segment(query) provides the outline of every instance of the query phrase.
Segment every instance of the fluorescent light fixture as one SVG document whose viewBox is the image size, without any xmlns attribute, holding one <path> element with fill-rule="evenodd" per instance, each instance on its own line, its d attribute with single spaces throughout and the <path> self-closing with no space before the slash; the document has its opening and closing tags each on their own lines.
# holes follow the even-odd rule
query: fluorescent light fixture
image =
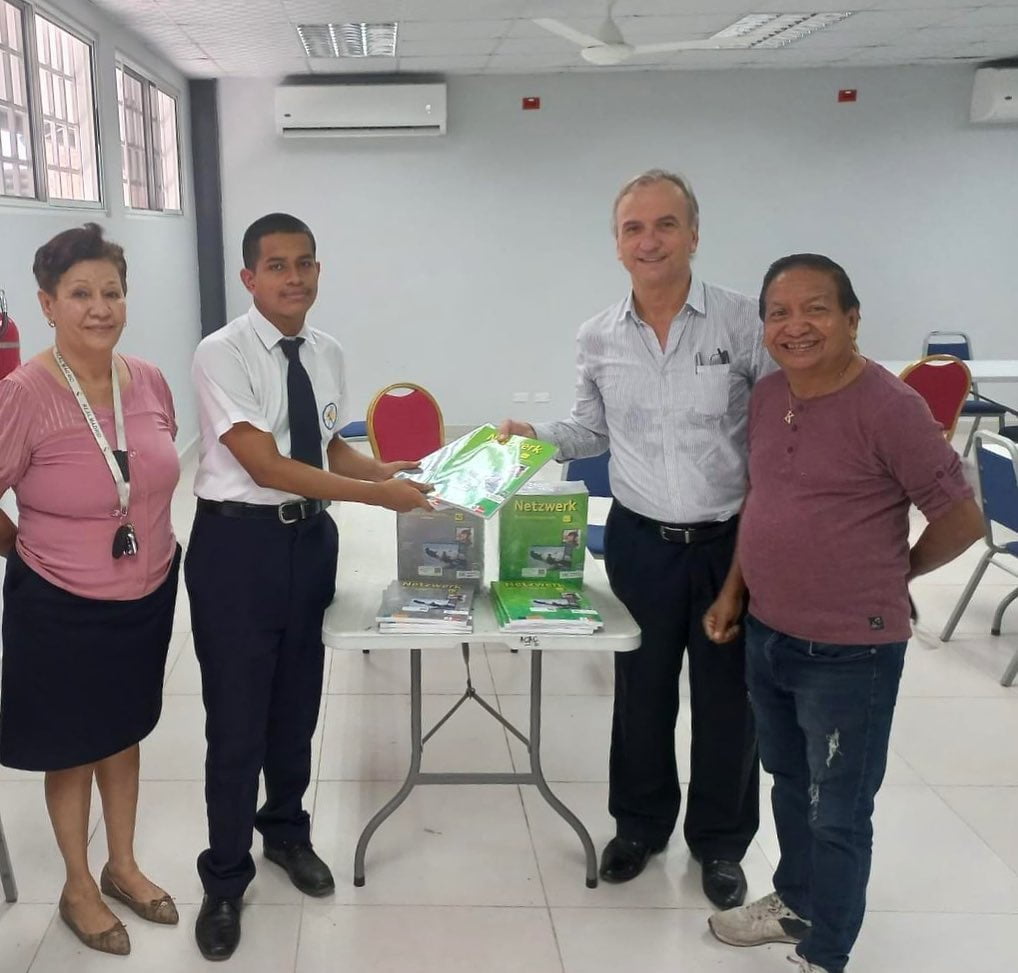
<svg viewBox="0 0 1018 973">
<path fill-rule="evenodd" d="M 775 13 L 749 14 L 716 34 L 710 39 L 745 39 L 749 48 L 778 48 L 794 42 L 820 30 L 842 21 L 851 16 L 853 12 L 829 12 L 825 13 L 793 13 L 785 14 Z"/>
<path fill-rule="evenodd" d="M 396 57 L 398 23 L 388 23 L 300 24 L 296 29 L 307 56 L 316 58 L 377 57 Z"/>
</svg>

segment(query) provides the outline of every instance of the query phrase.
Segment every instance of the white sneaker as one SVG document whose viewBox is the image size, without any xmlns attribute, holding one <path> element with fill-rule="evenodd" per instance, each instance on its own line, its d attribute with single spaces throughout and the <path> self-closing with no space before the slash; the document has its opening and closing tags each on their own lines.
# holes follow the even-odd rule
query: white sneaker
<svg viewBox="0 0 1018 973">
<path fill-rule="evenodd" d="M 800 955 L 796 952 L 792 952 L 787 958 L 790 962 L 797 963 L 799 967 L 800 973 L 828 973 L 827 969 L 818 965 L 813 964 Z"/>
<path fill-rule="evenodd" d="M 799 943 L 809 926 L 809 922 L 803 919 L 787 907 L 775 891 L 767 896 L 738 908 L 716 912 L 708 918 L 709 928 L 715 937 L 725 943 L 737 946 L 752 946 L 775 942 Z M 817 969 L 818 973 L 826 973 Z"/>
</svg>

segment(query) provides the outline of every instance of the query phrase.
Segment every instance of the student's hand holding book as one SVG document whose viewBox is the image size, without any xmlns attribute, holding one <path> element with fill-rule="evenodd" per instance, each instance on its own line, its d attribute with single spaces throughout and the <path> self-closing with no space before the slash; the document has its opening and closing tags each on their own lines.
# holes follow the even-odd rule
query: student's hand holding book
<svg viewBox="0 0 1018 973">
<path fill-rule="evenodd" d="M 426 498 L 425 494 L 432 490 L 431 484 L 421 483 L 406 479 L 389 479 L 374 484 L 373 497 L 373 504 L 401 513 L 405 513 L 415 509 L 431 510 L 432 506 Z"/>
<path fill-rule="evenodd" d="M 391 461 L 393 462 L 378 463 L 378 480 L 385 480 L 393 477 L 399 472 L 420 470 L 420 463 L 417 461 Z"/>
</svg>

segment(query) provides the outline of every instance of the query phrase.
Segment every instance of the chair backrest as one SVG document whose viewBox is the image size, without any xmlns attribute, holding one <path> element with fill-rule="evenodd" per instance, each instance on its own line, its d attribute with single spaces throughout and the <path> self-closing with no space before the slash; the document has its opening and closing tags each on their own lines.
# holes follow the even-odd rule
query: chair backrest
<svg viewBox="0 0 1018 973">
<path fill-rule="evenodd" d="M 611 497 L 611 491 L 609 477 L 609 468 L 610 450 L 597 456 L 589 458 L 569 461 L 564 472 L 564 479 L 574 481 L 583 481 L 586 485 L 591 496 L 602 497 Z"/>
<path fill-rule="evenodd" d="M 434 397 L 422 387 L 412 383 L 400 382 L 385 387 L 376 394 L 368 408 L 367 417 L 368 436 L 374 456 L 384 462 L 400 460 L 418 460 L 444 445 L 444 425 L 441 411 Z"/>
<path fill-rule="evenodd" d="M 950 355 L 964 361 L 972 360 L 971 342 L 967 334 L 960 332 L 938 331 L 931 331 L 924 340 L 923 356 L 938 355 Z"/>
<path fill-rule="evenodd" d="M 1018 532 L 1018 446 L 1007 438 L 989 433 L 977 432 L 975 439 L 982 508 L 987 523 L 995 522 L 1012 531 Z"/>
<path fill-rule="evenodd" d="M 929 355 L 906 367 L 899 377 L 921 395 L 928 405 L 934 417 L 941 426 L 947 439 L 952 437 L 960 413 L 971 388 L 971 379 L 967 366 L 957 357 L 949 355 Z"/>
</svg>

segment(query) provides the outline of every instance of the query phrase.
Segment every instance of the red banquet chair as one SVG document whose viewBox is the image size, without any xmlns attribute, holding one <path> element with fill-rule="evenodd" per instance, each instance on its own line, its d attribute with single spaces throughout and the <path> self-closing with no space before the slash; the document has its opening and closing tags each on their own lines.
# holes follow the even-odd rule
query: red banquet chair
<svg viewBox="0 0 1018 973">
<path fill-rule="evenodd" d="M 444 425 L 441 411 L 435 399 L 427 390 L 413 383 L 402 382 L 387 386 L 376 394 L 367 411 L 367 433 L 374 456 L 384 462 L 400 460 L 418 460 L 444 445 Z"/>
<path fill-rule="evenodd" d="M 960 414 L 971 389 L 971 378 L 969 370 L 963 361 L 953 355 L 936 354 L 926 356 L 906 367 L 898 377 L 922 396 L 928 405 L 934 417 L 943 428 L 945 437 L 949 442 L 952 437 Z"/>
</svg>

